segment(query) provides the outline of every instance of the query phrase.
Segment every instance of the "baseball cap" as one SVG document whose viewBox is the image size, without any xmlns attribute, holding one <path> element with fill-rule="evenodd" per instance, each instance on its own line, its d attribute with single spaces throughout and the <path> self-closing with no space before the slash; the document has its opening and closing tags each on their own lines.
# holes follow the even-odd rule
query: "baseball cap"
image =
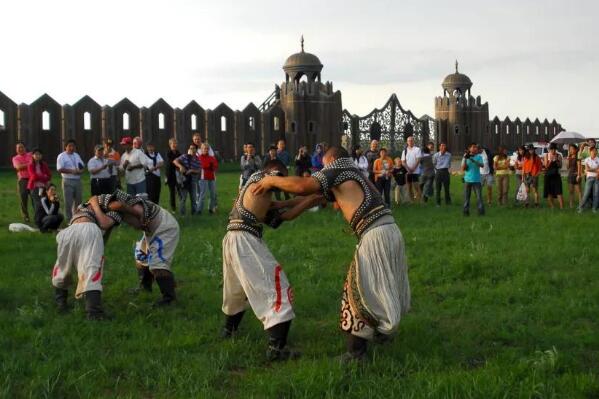
<svg viewBox="0 0 599 399">
<path fill-rule="evenodd" d="M 131 136 L 124 136 L 123 138 L 122 136 L 120 143 L 121 145 L 125 145 L 132 144 L 133 140 Z"/>
</svg>

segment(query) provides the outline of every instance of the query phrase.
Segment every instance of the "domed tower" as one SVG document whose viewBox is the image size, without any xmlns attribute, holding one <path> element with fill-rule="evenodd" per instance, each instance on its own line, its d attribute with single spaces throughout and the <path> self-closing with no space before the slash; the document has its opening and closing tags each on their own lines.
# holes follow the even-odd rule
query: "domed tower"
<svg viewBox="0 0 599 399">
<path fill-rule="evenodd" d="M 456 61 L 454 73 L 447 76 L 442 83 L 443 97 L 435 97 L 435 115 L 437 122 L 438 142 L 445 142 L 453 153 L 457 155 L 471 142 L 484 143 L 488 130 L 489 118 L 488 103 L 482 104 L 480 95 L 475 98 L 471 95 L 472 81 L 468 76 L 459 72 L 458 67 L 458 62 Z"/>
<path fill-rule="evenodd" d="M 340 145 L 342 133 L 342 104 L 340 91 L 334 91 L 332 82 L 321 83 L 322 64 L 317 56 L 304 51 L 304 40 L 302 35 L 301 42 L 301 51 L 288 57 L 283 67 L 285 74 L 285 82 L 281 84 L 280 95 L 280 105 L 285 115 L 285 136 L 289 150 L 295 152 L 299 146 L 306 145 L 311 153 L 317 143 L 326 142 L 330 145 Z"/>
</svg>

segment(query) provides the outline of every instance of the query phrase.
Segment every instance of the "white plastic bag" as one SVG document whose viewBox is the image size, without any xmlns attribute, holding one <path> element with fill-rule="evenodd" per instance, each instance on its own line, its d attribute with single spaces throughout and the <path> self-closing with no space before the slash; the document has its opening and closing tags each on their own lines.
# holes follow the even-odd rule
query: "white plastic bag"
<svg viewBox="0 0 599 399">
<path fill-rule="evenodd" d="M 18 233 L 21 232 L 35 232 L 39 231 L 39 230 L 22 223 L 12 223 L 10 224 L 9 225 L 9 231 Z"/>
<path fill-rule="evenodd" d="M 517 195 L 516 197 L 517 201 L 523 202 L 527 201 L 528 197 L 528 195 L 526 186 L 524 182 L 522 182 L 518 190 Z"/>
</svg>

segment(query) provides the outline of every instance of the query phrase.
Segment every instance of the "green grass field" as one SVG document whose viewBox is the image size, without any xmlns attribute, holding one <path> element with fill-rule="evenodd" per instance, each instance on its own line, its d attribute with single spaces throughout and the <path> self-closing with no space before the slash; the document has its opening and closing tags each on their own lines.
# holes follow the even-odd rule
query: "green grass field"
<svg viewBox="0 0 599 399">
<path fill-rule="evenodd" d="M 343 280 L 356 242 L 339 214 L 329 209 L 304 215 L 274 231 L 266 231 L 265 239 L 295 288 L 296 314 L 290 336 L 291 345 L 303 352 L 302 359 L 281 364 L 266 364 L 264 353 L 266 340 L 260 324 L 250 313 L 244 320 L 239 338 L 224 343 L 218 336 L 221 325 L 221 243 L 239 175 L 235 172 L 222 172 L 218 179 L 219 214 L 179 218 L 182 234 L 173 267 L 178 283 L 179 304 L 167 310 L 155 310 L 150 306 L 160 293 L 133 295 L 127 290 L 137 284 L 131 249 L 139 234 L 125 225 L 114 231 L 106 248 L 104 306 L 115 318 L 108 322 L 86 322 L 81 303 L 69 315 L 59 315 L 55 312 L 50 277 L 56 251 L 55 236 L 30 233 L 9 234 L 7 224 L 20 220 L 13 173 L 1 172 L 0 181 L 0 398 L 69 398 L 73 397 L 144 398 L 457 398 L 534 397 L 599 398 L 599 253 L 596 229 L 599 217 L 588 212 L 580 216 L 571 210 L 528 209 L 491 207 L 484 218 L 461 216 L 461 183 L 453 180 L 454 205 L 450 207 L 408 206 L 393 211 L 404 236 L 409 262 L 413 309 L 401 322 L 399 334 L 391 344 L 371 347 L 368 364 L 342 366 L 333 358 L 345 350 L 337 319 Z"/>
</svg>

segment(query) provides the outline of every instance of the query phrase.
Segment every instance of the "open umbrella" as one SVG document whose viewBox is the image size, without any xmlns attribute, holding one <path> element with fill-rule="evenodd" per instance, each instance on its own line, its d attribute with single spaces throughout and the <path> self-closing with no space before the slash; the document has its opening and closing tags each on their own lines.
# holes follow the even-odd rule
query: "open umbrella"
<svg viewBox="0 0 599 399">
<path fill-rule="evenodd" d="M 555 136 L 551 141 L 551 143 L 562 144 L 580 143 L 581 142 L 586 141 L 586 137 L 580 133 L 574 132 L 564 131 Z"/>
</svg>

